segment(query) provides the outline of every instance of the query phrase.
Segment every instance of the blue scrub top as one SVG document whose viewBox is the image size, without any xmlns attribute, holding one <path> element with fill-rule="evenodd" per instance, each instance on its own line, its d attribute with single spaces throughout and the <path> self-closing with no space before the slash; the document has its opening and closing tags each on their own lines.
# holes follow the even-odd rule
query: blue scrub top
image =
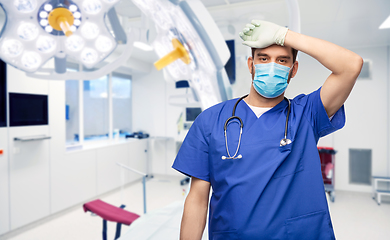
<svg viewBox="0 0 390 240">
<path fill-rule="evenodd" d="M 227 156 L 224 134 L 224 123 L 232 114 L 233 107 L 237 99 L 226 101 L 203 111 L 197 118 L 189 131 L 173 164 L 173 168 L 185 174 L 210 182 L 213 190 L 209 211 L 209 240 L 234 239 L 296 239 L 321 240 L 335 239 L 325 194 L 317 145 L 318 139 L 343 127 L 345 123 L 344 106 L 340 108 L 330 122 L 320 98 L 320 89 L 308 95 L 300 95 L 291 100 L 291 111 L 289 119 L 287 138 L 293 140 L 291 144 L 281 147 L 280 140 L 284 137 L 285 123 L 288 107 L 288 101 L 284 100 L 258 118 L 245 102 L 241 101 L 237 106 L 236 115 L 243 120 L 243 130 L 240 148 L 238 154 L 242 154 L 242 159 L 230 159 L 222 160 L 221 156 Z M 239 137 L 239 122 L 229 124 L 227 132 L 229 150 L 232 157 L 235 153 Z"/>
</svg>

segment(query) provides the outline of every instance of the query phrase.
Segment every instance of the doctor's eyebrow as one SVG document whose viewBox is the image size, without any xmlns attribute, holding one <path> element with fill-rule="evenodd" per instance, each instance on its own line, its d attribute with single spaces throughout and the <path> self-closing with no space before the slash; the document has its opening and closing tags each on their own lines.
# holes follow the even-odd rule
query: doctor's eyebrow
<svg viewBox="0 0 390 240">
<path fill-rule="evenodd" d="M 257 53 L 256 56 L 259 57 L 264 56 L 265 57 L 269 57 L 269 55 L 264 53 Z"/>
<path fill-rule="evenodd" d="M 290 56 L 286 56 L 282 55 L 280 56 L 277 57 L 277 58 L 290 59 L 292 58 Z"/>
<path fill-rule="evenodd" d="M 269 57 L 269 55 L 264 53 L 258 53 L 257 52 L 256 57 Z M 276 58 L 279 59 L 281 58 L 284 59 L 289 59 L 287 60 L 291 59 L 291 57 L 287 55 L 281 55 Z"/>
</svg>

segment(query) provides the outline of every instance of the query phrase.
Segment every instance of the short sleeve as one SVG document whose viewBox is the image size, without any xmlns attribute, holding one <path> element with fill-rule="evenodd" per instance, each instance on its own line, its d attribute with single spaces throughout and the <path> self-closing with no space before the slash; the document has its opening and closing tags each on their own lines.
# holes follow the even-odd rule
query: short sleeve
<svg viewBox="0 0 390 240">
<path fill-rule="evenodd" d="M 321 87 L 318 90 L 306 96 L 305 95 L 306 101 L 300 101 L 305 104 L 304 108 L 305 114 L 307 118 L 310 122 L 312 126 L 317 139 L 317 140 L 321 137 L 323 137 L 340 129 L 345 126 L 345 116 L 344 105 L 334 114 L 331 120 L 330 120 L 324 107 L 320 96 Z"/>
<path fill-rule="evenodd" d="M 203 127 L 204 112 L 202 112 L 195 120 L 188 133 L 177 155 L 172 167 L 178 171 L 188 176 L 195 177 L 209 182 L 209 175 L 208 152 L 208 146 L 207 135 L 204 131 Z"/>
</svg>

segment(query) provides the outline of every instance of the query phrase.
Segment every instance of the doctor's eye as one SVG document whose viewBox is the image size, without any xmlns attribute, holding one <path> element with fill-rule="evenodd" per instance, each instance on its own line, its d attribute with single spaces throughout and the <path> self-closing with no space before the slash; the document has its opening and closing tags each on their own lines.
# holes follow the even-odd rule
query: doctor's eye
<svg viewBox="0 0 390 240">
<path fill-rule="evenodd" d="M 266 62 L 267 60 L 267 58 L 263 57 L 259 59 L 261 60 L 259 61 Z"/>
</svg>

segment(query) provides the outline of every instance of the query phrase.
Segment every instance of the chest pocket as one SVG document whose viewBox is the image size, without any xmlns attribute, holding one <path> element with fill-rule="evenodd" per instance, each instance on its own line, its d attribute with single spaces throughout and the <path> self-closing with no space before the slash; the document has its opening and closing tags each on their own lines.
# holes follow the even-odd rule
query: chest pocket
<svg viewBox="0 0 390 240">
<path fill-rule="evenodd" d="M 292 151 L 292 149 L 293 143 L 287 145 L 279 147 L 279 151 L 282 153 L 290 152 L 287 158 L 284 159 L 276 170 L 274 174 L 273 178 L 279 178 L 289 176 L 296 173 L 304 170 L 304 168 L 302 156 L 302 151 L 295 151 L 297 152 Z"/>
</svg>

